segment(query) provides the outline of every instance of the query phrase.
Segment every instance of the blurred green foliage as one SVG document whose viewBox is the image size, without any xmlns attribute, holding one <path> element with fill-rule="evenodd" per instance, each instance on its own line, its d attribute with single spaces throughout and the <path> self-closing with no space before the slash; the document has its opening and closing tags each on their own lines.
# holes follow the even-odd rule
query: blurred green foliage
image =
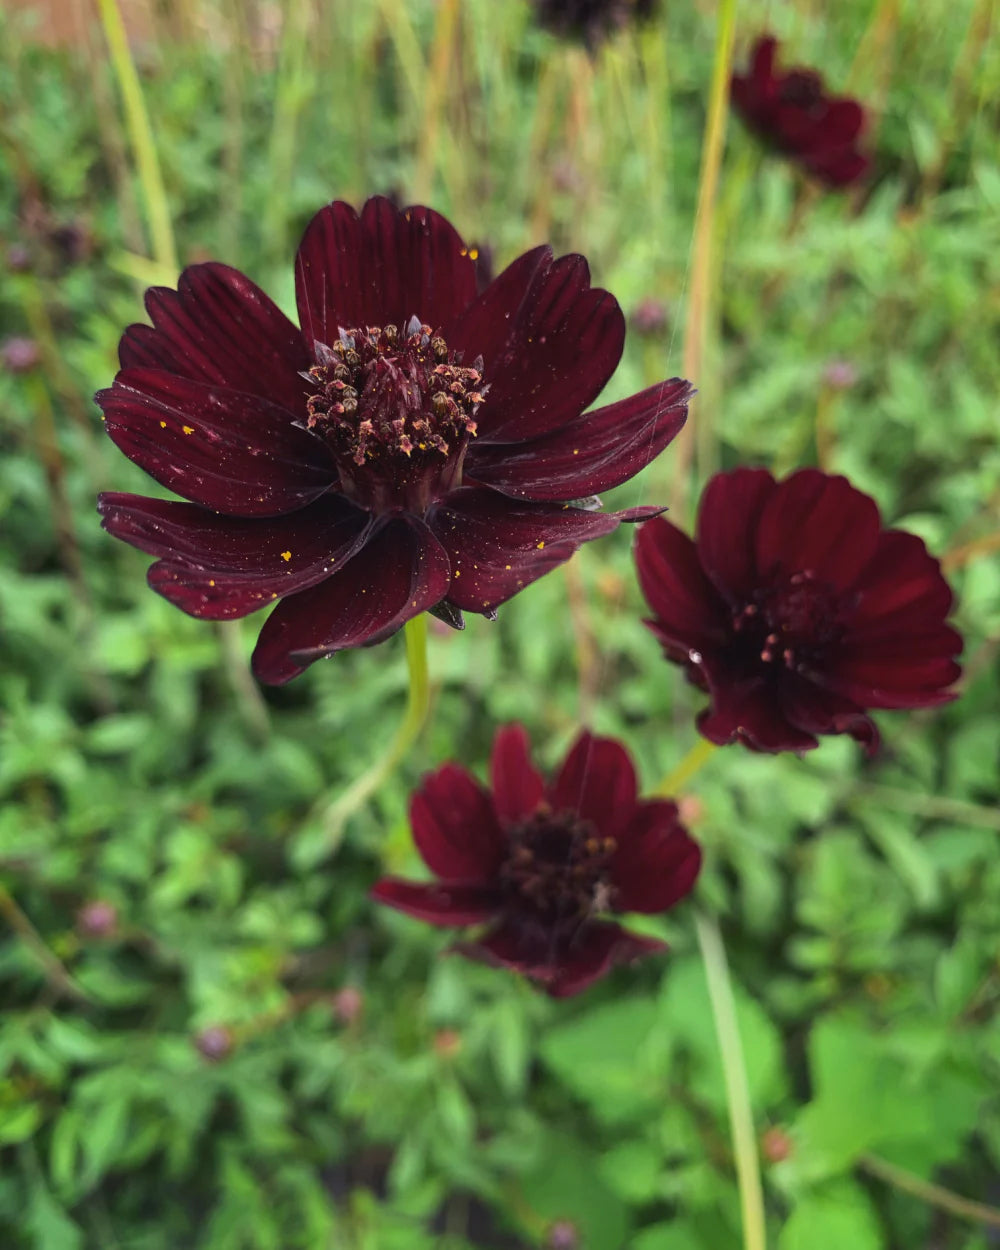
<svg viewBox="0 0 1000 1250">
<path fill-rule="evenodd" d="M 0 1244 L 13 1250 L 376 1250 L 541 1245 L 554 1221 L 572 1220 L 588 1250 L 730 1250 L 741 1242 L 724 1092 L 707 994 L 687 910 L 644 922 L 674 953 L 615 976 L 580 999 L 553 1004 L 502 974 L 445 956 L 448 936 L 370 906 L 365 891 L 384 866 L 411 871 L 405 799 L 421 770 L 450 757 L 482 769 L 495 725 L 522 718 L 551 766 L 590 710 L 597 729 L 626 739 L 650 787 L 692 745 L 695 700 L 644 629 L 623 531 L 580 553 L 573 613 L 559 572 L 503 608 L 499 622 L 432 634 L 433 722 L 419 751 L 334 845 L 323 824 L 326 805 L 383 747 L 401 712 L 407 679 L 400 640 L 318 665 L 287 689 L 265 691 L 267 730 L 244 678 L 255 621 L 236 637 L 185 617 L 144 587 L 144 558 L 101 533 L 92 506 L 98 488 L 149 490 L 149 483 L 104 440 L 89 394 L 112 379 L 119 331 L 141 315 L 141 286 L 162 277 L 147 259 L 138 186 L 99 32 L 72 50 L 41 50 L 26 21 L 0 17 L 0 238 L 31 250 L 30 271 L 3 274 L 1 330 L 39 338 L 45 365 L 33 375 L 0 374 L 0 883 L 9 930 L 0 944 Z M 789 468 L 822 456 L 953 561 L 968 671 L 962 700 L 934 715 L 885 715 L 883 753 L 867 763 L 850 742 L 831 741 L 804 760 L 718 752 L 690 787 L 689 819 L 708 850 L 699 896 L 723 917 L 777 1250 L 988 1250 L 997 1235 L 875 1178 L 873 1156 L 980 1201 L 1000 1203 L 1000 855 L 998 672 L 1000 561 L 971 545 L 999 528 L 1000 58 L 988 2 L 819 6 L 804 0 L 770 14 L 793 60 L 814 63 L 874 105 L 877 178 L 861 196 L 814 196 L 732 122 L 720 194 L 711 338 L 696 413 L 700 472 L 741 462 Z M 393 1 L 296 6 L 268 36 L 268 7 L 200 1 L 137 50 L 182 255 L 237 263 L 287 305 L 296 232 L 323 201 L 392 190 L 426 197 L 503 262 L 542 238 L 584 253 L 627 310 L 649 295 L 666 304 L 668 328 L 629 345 L 609 398 L 677 371 L 700 143 L 712 54 L 713 12 L 680 4 L 589 60 L 534 29 L 525 4 L 467 0 L 440 92 L 433 93 L 436 5 Z M 671 453 L 608 503 L 670 498 Z M 739 54 L 764 23 L 766 5 L 746 2 L 739 16 Z M 837 389 L 824 371 L 835 361 L 851 367 L 851 384 Z M 52 230 L 80 226 L 75 257 Z"/>
</svg>

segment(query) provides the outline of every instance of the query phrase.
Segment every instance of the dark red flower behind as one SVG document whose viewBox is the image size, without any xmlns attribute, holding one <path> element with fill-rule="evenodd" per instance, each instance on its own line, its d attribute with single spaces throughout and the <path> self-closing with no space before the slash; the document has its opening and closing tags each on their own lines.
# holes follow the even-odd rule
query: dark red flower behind
<svg viewBox="0 0 1000 1250">
<path fill-rule="evenodd" d="M 827 93 L 821 76 L 811 69 L 797 68 L 781 73 L 775 67 L 778 42 L 774 37 L 762 37 L 756 43 L 747 75 L 734 74 L 732 80 L 732 101 L 749 127 L 773 147 L 794 159 L 808 172 L 830 187 L 845 187 L 861 179 L 870 169 L 870 159 L 857 147 L 867 120 L 862 106 L 852 98 L 834 96 Z"/>
<path fill-rule="evenodd" d="M 145 300 L 153 325 L 130 326 L 120 344 L 121 369 L 111 388 L 98 394 L 109 435 L 128 456 L 186 503 L 107 492 L 99 502 L 106 530 L 158 558 L 148 574 L 151 586 L 189 614 L 206 619 L 236 618 L 281 600 L 263 627 L 252 662 L 260 680 L 283 684 L 320 656 L 385 638 L 426 609 L 460 626 L 464 610 L 490 615 L 519 590 L 570 557 L 580 544 L 659 509 L 601 514 L 595 494 L 629 479 L 655 457 L 683 425 L 690 387 L 678 378 L 586 414 L 618 364 L 624 343 L 624 317 L 611 294 L 590 287 L 588 266 L 580 255 L 555 260 L 546 246 L 525 253 L 477 295 L 477 263 L 448 221 L 425 207 L 397 211 L 385 198 L 374 198 L 358 213 L 340 201 L 320 210 L 305 232 L 295 265 L 300 331 L 250 279 L 220 263 L 194 265 L 183 272 L 177 291 L 154 287 Z"/>
<path fill-rule="evenodd" d="M 593 50 L 606 38 L 632 21 L 646 20 L 653 16 L 659 0 L 535 0 L 539 23 L 559 35 L 581 39 Z"/>
<path fill-rule="evenodd" d="M 492 757 L 492 793 L 456 764 L 447 764 L 427 778 L 411 802 L 410 815 L 416 847 L 438 881 L 426 884 L 385 877 L 372 889 L 375 899 L 436 926 L 487 925 L 483 935 L 457 947 L 466 956 L 518 970 L 556 997 L 577 993 L 618 965 L 665 948 L 662 942 L 632 934 L 606 916 L 623 912 L 662 913 L 690 892 L 700 867 L 700 851 L 678 820 L 677 806 L 668 800 L 638 800 L 636 776 L 627 752 L 615 740 L 581 734 L 554 780 L 547 785 L 532 763 L 526 731 L 515 724 L 497 732 Z"/>
<path fill-rule="evenodd" d="M 738 740 L 759 751 L 804 750 L 818 746 L 818 734 L 849 733 L 874 752 L 879 735 L 866 710 L 935 706 L 956 697 L 948 689 L 961 673 L 953 658 L 963 649 L 960 635 L 945 623 L 953 598 L 938 564 L 915 535 L 882 527 L 876 503 L 840 477 L 805 468 L 778 482 L 764 469 L 739 469 L 712 477 L 701 499 L 695 541 L 660 517 L 641 528 L 636 550 L 640 585 L 655 615 L 648 623 L 670 659 L 685 666 L 689 679 L 709 692 L 711 704 L 698 720 L 701 734 L 720 745 Z"/>
</svg>

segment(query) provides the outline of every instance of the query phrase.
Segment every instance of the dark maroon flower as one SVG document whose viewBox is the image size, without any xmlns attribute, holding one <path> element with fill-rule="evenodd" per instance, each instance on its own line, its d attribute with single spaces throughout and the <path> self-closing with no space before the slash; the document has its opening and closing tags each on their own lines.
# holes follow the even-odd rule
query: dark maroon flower
<svg viewBox="0 0 1000 1250">
<path fill-rule="evenodd" d="M 456 764 L 447 764 L 427 777 L 411 802 L 410 815 L 416 847 L 438 881 L 424 884 L 383 877 L 372 890 L 374 898 L 431 924 L 447 926 L 489 925 L 483 936 L 457 947 L 465 955 L 522 972 L 555 997 L 575 994 L 620 964 L 664 948 L 664 943 L 632 934 L 605 916 L 609 913 L 665 911 L 690 892 L 700 866 L 700 851 L 678 820 L 677 806 L 668 800 L 638 800 L 636 776 L 628 754 L 615 740 L 581 734 L 554 780 L 548 786 L 532 764 L 526 731 L 515 724 L 497 732 L 492 757 L 492 793 Z"/>
<path fill-rule="evenodd" d="M 179 503 L 113 492 L 100 497 L 103 524 L 112 534 L 159 558 L 149 571 L 150 585 L 183 610 L 205 619 L 239 618 L 281 598 L 261 632 L 252 663 L 260 680 L 283 684 L 318 658 L 341 649 L 382 640 L 425 609 L 461 626 L 463 610 L 489 615 L 521 589 L 570 557 L 580 544 L 659 509 L 602 514 L 593 495 L 629 479 L 657 455 L 683 425 L 690 387 L 677 378 L 587 414 L 623 353 L 624 318 L 614 297 L 589 285 L 589 267 L 580 255 L 555 260 L 546 246 L 525 253 L 477 296 L 475 261 L 449 222 L 425 207 L 397 211 L 385 198 L 374 198 L 358 213 L 339 201 L 321 210 L 306 230 L 295 267 L 300 331 L 250 279 L 219 263 L 196 264 L 183 272 L 177 291 L 154 287 L 145 300 L 154 326 L 132 325 L 120 342 L 121 369 L 112 387 L 98 395 L 111 439 L 159 482 L 192 502 Z"/>
<path fill-rule="evenodd" d="M 744 75 L 734 74 L 732 80 L 733 103 L 749 127 L 775 148 L 796 160 L 804 169 L 829 186 L 844 187 L 862 178 L 870 168 L 870 159 L 857 146 L 866 122 L 863 107 L 853 98 L 831 96 L 826 92 L 821 75 L 811 69 L 797 68 L 779 74 L 774 65 L 779 41 L 770 36 L 760 38 L 754 48 L 748 73 Z"/>
<path fill-rule="evenodd" d="M 949 688 L 961 672 L 953 657 L 962 650 L 962 637 L 945 623 L 953 598 L 938 564 L 915 535 L 882 527 L 876 503 L 843 478 L 804 468 L 778 483 L 765 469 L 739 469 L 712 477 L 701 499 L 695 541 L 660 517 L 643 526 L 637 540 L 639 582 L 656 618 L 647 623 L 662 643 L 668 658 L 685 666 L 689 680 L 708 691 L 712 702 L 699 718 L 700 733 L 718 745 L 739 740 L 759 751 L 804 750 L 818 746 L 817 734 L 849 733 L 875 752 L 879 735 L 865 709 L 930 707 L 953 699 Z"/>
<path fill-rule="evenodd" d="M 624 27 L 631 21 L 648 19 L 654 14 L 658 0 L 536 0 L 537 15 L 539 23 L 558 35 L 583 39 L 590 48 L 594 48 L 605 38 Z"/>
</svg>

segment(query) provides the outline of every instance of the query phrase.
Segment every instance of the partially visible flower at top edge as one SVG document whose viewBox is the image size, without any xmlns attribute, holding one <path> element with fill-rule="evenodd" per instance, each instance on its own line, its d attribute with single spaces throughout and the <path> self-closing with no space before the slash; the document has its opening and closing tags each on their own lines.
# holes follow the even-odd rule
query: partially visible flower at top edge
<svg viewBox="0 0 1000 1250">
<path fill-rule="evenodd" d="M 581 39 L 592 50 L 613 33 L 626 27 L 630 22 L 647 20 L 654 15 L 659 0 L 535 0 L 538 23 L 559 36 Z"/>
<path fill-rule="evenodd" d="M 527 733 L 516 724 L 499 730 L 493 746 L 490 790 L 453 762 L 429 775 L 411 800 L 410 815 L 416 847 L 437 881 L 421 884 L 387 876 L 373 887 L 373 898 L 430 924 L 442 926 L 487 925 L 483 934 L 456 947 L 465 956 L 522 973 L 554 997 L 574 995 L 621 964 L 666 948 L 662 942 L 630 933 L 610 917 L 622 912 L 655 913 L 666 911 L 690 892 L 701 865 L 701 851 L 679 822 L 676 804 L 663 799 L 639 800 L 635 770 L 625 749 L 615 740 L 581 733 L 554 779 L 547 784 L 532 763 Z"/>
<path fill-rule="evenodd" d="M 773 147 L 795 160 L 809 173 L 833 189 L 846 187 L 866 176 L 871 164 L 870 158 L 858 148 L 858 143 L 866 123 L 866 113 L 854 98 L 833 96 L 827 92 L 820 74 L 808 68 L 795 68 L 782 73 L 777 71 L 775 64 L 778 42 L 773 36 L 759 38 L 752 52 L 749 70 L 745 75 L 733 74 L 732 97 L 734 105 L 748 126 Z"/>
<path fill-rule="evenodd" d="M 332 203 L 313 217 L 300 245 L 295 272 L 300 331 L 248 277 L 218 262 L 190 266 L 175 290 L 153 288 L 145 299 L 153 325 L 129 326 L 120 344 L 121 369 L 112 387 L 98 394 L 110 437 L 129 458 L 190 503 L 105 492 L 98 503 L 108 532 L 159 558 L 149 571 L 149 585 L 191 615 L 205 619 L 239 618 L 281 599 L 261 630 L 252 661 L 260 680 L 280 685 L 336 650 L 382 641 L 426 609 L 461 628 L 463 610 L 493 617 L 498 606 L 571 555 L 582 543 L 663 510 L 649 507 L 603 514 L 595 495 L 630 478 L 657 456 L 683 425 L 690 386 L 676 378 L 585 414 L 614 371 L 624 348 L 624 317 L 611 294 L 590 287 L 587 261 L 538 247 L 518 258 L 478 296 L 476 263 L 450 223 L 427 207 L 398 210 L 378 196 L 357 213 L 345 202 Z"/>
<path fill-rule="evenodd" d="M 655 617 L 646 623 L 664 647 L 667 658 L 686 667 L 688 679 L 709 693 L 710 705 L 699 717 L 698 728 L 707 739 L 720 745 L 738 741 L 759 752 L 806 751 L 817 746 L 819 734 L 849 733 L 875 753 L 879 734 L 866 710 L 934 707 L 956 697 L 949 688 L 960 675 L 961 635 L 945 623 L 954 598 L 938 564 L 918 537 L 900 530 L 883 528 L 876 503 L 842 477 L 804 468 L 777 482 L 767 470 L 743 468 L 713 476 L 702 495 L 694 541 L 661 517 L 646 523 L 638 534 L 636 554 L 640 584 Z"/>
</svg>

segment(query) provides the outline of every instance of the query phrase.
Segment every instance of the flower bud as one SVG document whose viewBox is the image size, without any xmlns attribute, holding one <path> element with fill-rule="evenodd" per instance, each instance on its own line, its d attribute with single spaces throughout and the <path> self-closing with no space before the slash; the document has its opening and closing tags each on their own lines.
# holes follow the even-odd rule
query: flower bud
<svg viewBox="0 0 1000 1250">
<path fill-rule="evenodd" d="M 101 900 L 93 900 L 84 904 L 77 913 L 76 926 L 79 937 L 86 939 L 99 939 L 111 937 L 115 934 L 118 924 L 118 914 L 114 904 Z"/>
<path fill-rule="evenodd" d="M 334 1016 L 337 1022 L 345 1026 L 353 1025 L 361 1018 L 364 1008 L 364 999 L 360 990 L 353 986 L 344 986 L 333 996 L 332 1007 Z"/>
<path fill-rule="evenodd" d="M 0 348 L 0 360 L 7 371 L 11 373 L 21 374 L 30 372 L 36 368 L 40 362 L 41 357 L 39 349 L 34 340 L 24 336 L 14 336 L 4 340 Z"/>
<path fill-rule="evenodd" d="M 231 1030 L 224 1026 L 208 1026 L 197 1033 L 193 1039 L 195 1047 L 204 1058 L 211 1062 L 219 1062 L 227 1058 L 231 1054 L 234 1047 L 234 1038 Z"/>
</svg>

